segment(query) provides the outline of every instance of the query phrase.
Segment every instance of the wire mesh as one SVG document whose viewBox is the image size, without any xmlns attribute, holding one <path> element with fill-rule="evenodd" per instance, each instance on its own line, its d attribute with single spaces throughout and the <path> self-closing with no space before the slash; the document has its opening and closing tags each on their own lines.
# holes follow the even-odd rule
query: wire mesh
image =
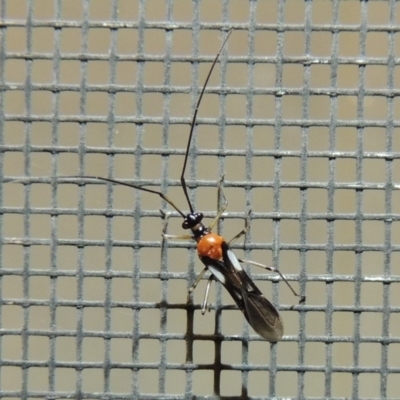
<svg viewBox="0 0 400 400">
<path fill-rule="evenodd" d="M 1 174 L 0 398 L 99 399 L 269 398 L 400 399 L 398 380 L 400 369 L 400 251 L 399 169 L 400 143 L 398 107 L 399 9 L 397 1 L 215 1 L 120 1 L 0 0 L 0 134 Z M 255 335 L 223 288 L 214 286 L 210 313 L 200 315 L 205 280 L 189 299 L 186 292 L 202 269 L 193 242 L 161 240 L 161 232 L 181 234 L 181 217 L 156 196 L 92 180 L 67 176 L 104 176 L 161 190 L 187 210 L 179 180 L 193 110 L 204 79 L 228 29 L 235 28 L 212 77 L 201 106 L 187 176 L 191 199 L 211 222 L 219 205 L 216 185 L 222 175 L 229 206 L 217 229 L 229 239 L 242 229 L 247 214 L 251 209 L 251 228 L 244 241 L 232 245 L 238 255 L 279 268 L 308 300 L 302 306 L 275 275 L 252 269 L 250 273 L 261 290 L 279 309 L 285 324 L 285 338 L 275 346 Z M 159 209 L 170 213 L 169 219 L 161 218 Z"/>
</svg>

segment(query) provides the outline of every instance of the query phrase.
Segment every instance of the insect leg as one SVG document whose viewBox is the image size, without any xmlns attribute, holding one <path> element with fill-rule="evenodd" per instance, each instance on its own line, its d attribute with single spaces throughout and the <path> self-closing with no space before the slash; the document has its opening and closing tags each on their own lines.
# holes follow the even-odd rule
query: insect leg
<svg viewBox="0 0 400 400">
<path fill-rule="evenodd" d="M 229 245 L 233 242 L 240 238 L 241 236 L 245 235 L 248 231 L 250 227 L 249 218 L 250 220 L 251 208 L 248 212 L 248 213 L 245 220 L 245 226 L 243 230 L 241 231 L 228 242 L 228 246 Z"/>
<path fill-rule="evenodd" d="M 238 258 L 239 262 L 247 264 L 252 265 L 277 273 L 288 286 L 291 290 L 292 292 L 295 296 L 300 298 L 299 303 L 304 303 L 306 298 L 305 296 L 302 296 L 297 293 L 290 284 L 282 273 L 276 268 L 267 266 L 257 262 L 249 260 L 239 259 Z"/>
<path fill-rule="evenodd" d="M 169 219 L 171 214 L 170 212 L 166 212 L 161 209 L 160 210 L 161 215 L 165 222 L 163 227 L 162 234 L 163 239 L 168 240 L 172 239 L 183 240 L 190 240 L 194 239 L 192 235 L 171 235 L 166 233 Z"/>
<path fill-rule="evenodd" d="M 190 294 L 194 291 L 198 284 L 201 280 L 206 272 L 207 272 L 207 268 L 204 268 L 199 274 L 196 280 L 193 285 L 189 288 L 189 294 Z"/>
<path fill-rule="evenodd" d="M 203 316 L 208 308 L 207 305 L 211 283 L 214 278 L 212 274 L 208 280 L 205 293 L 204 299 L 201 310 Z M 200 273 L 197 278 L 193 285 L 189 288 L 188 294 L 190 297 L 190 295 L 195 289 L 202 278 L 207 271 L 207 268 L 204 268 Z"/>
<path fill-rule="evenodd" d="M 193 240 L 193 236 L 191 235 L 176 235 L 164 234 L 162 235 L 164 239 L 169 240 L 173 239 L 174 240 Z"/>
<path fill-rule="evenodd" d="M 210 310 L 210 306 L 208 306 L 208 300 L 211 284 L 214 279 L 213 275 L 211 275 L 208 280 L 207 283 L 204 299 L 203 304 L 201 310 L 203 316 L 208 309 L 208 311 Z"/>
<path fill-rule="evenodd" d="M 219 209 L 217 214 L 215 218 L 212 222 L 209 227 L 210 230 L 212 230 L 218 222 L 226 208 L 227 208 L 228 202 L 224 193 L 223 188 L 224 175 L 223 175 L 220 180 L 218 184 L 218 198 L 222 197 L 223 201 L 222 205 Z"/>
</svg>

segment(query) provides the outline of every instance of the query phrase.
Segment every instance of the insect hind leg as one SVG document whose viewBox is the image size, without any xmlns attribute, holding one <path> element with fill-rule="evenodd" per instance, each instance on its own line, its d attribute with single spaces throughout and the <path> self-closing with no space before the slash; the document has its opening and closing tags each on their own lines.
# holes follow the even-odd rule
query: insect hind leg
<svg viewBox="0 0 400 400">
<path fill-rule="evenodd" d="M 254 261 L 241 259 L 237 259 L 240 263 L 244 263 L 249 265 L 253 265 L 270 271 L 273 272 L 277 273 L 281 278 L 288 286 L 292 292 L 295 296 L 300 298 L 299 303 L 301 304 L 305 302 L 306 298 L 306 296 L 298 294 L 293 288 L 290 284 L 286 278 L 279 270 L 279 269 L 262 264 Z"/>
<path fill-rule="evenodd" d="M 306 296 L 301 295 L 296 292 L 287 280 L 285 276 L 276 268 L 267 266 L 254 261 L 241 259 L 239 257 L 238 260 L 241 263 L 252 265 L 277 273 L 281 278 L 288 286 L 292 292 L 295 296 L 300 298 L 299 303 L 301 304 L 305 302 Z M 238 239 L 242 236 L 246 234 L 250 227 L 250 222 L 251 208 L 247 214 L 245 221 L 245 228 L 241 231 L 228 242 L 228 246 L 233 242 Z"/>
</svg>

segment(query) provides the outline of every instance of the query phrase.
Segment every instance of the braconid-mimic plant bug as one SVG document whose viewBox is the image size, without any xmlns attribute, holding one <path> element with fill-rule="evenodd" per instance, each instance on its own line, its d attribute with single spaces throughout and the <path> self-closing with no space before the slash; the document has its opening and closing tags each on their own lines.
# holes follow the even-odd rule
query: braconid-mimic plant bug
<svg viewBox="0 0 400 400">
<path fill-rule="evenodd" d="M 211 66 L 200 94 L 193 114 L 180 181 L 190 211 L 186 214 L 179 209 L 172 200 L 163 193 L 159 191 L 112 179 L 96 176 L 72 177 L 94 179 L 130 187 L 139 190 L 158 195 L 178 212 L 183 218 L 182 228 L 191 231 L 191 235 L 184 235 L 176 236 L 164 234 L 164 239 L 190 239 L 196 241 L 198 255 L 205 267 L 200 273 L 194 283 L 189 290 L 189 294 L 194 290 L 207 270 L 211 273 L 206 286 L 205 295 L 201 310 L 203 315 L 207 309 L 209 290 L 213 280 L 220 282 L 227 290 L 243 313 L 248 322 L 260 336 L 271 342 L 278 342 L 283 337 L 283 324 L 277 309 L 263 295 L 242 267 L 241 263 L 255 265 L 277 273 L 289 287 L 295 296 L 300 297 L 300 303 L 306 299 L 298 295 L 281 272 L 277 269 L 254 262 L 237 258 L 229 247 L 230 243 L 244 235 L 249 227 L 248 221 L 249 215 L 247 217 L 244 229 L 228 242 L 222 236 L 211 232 L 220 219 L 228 204 L 222 188 L 223 178 L 219 182 L 218 187 L 223 199 L 223 203 L 211 224 L 207 227 L 202 223 L 203 213 L 195 211 L 189 197 L 185 174 L 198 111 L 203 96 L 212 72 L 229 37 L 233 30 L 230 30 L 227 35 Z"/>
</svg>

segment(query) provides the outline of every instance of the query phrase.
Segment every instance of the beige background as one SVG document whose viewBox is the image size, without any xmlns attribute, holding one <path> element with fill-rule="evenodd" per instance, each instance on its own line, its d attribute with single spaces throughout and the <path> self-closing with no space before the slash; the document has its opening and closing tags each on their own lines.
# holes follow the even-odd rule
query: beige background
<svg viewBox="0 0 400 400">
<path fill-rule="evenodd" d="M 167 176 L 176 182 L 180 174 L 194 97 L 188 93 L 163 96 L 162 92 L 145 93 L 140 100 L 132 89 L 137 84 L 138 68 L 144 68 L 144 85 L 161 89 L 166 80 L 164 59 L 167 39 L 171 39 L 171 56 L 189 57 L 193 50 L 193 1 L 172 1 L 170 11 L 164 1 L 149 0 L 142 11 L 137 1 L 119 1 L 117 21 L 121 25 L 114 35 L 106 25 L 113 21 L 111 1 L 91 1 L 86 15 L 80 1 L 65 1 L 59 11 L 51 0 L 32 1 L 12 0 L 6 3 L 5 38 L 6 55 L 3 133 L 3 173 L 7 180 L 3 187 L 2 264 L 2 344 L 1 390 L 10 392 L 8 399 L 20 398 L 21 389 L 47 394 L 54 378 L 53 389 L 73 396 L 79 383 L 85 393 L 141 394 L 162 396 L 158 380 L 165 373 L 165 395 L 183 395 L 192 384 L 192 395 L 212 395 L 215 349 L 213 340 L 194 340 L 193 361 L 195 371 L 186 375 L 186 310 L 172 306 L 167 309 L 166 333 L 177 336 L 164 344 L 155 338 L 160 332 L 160 309 L 152 308 L 161 300 L 163 284 L 169 305 L 185 305 L 188 283 L 184 278 L 160 282 L 157 277 L 161 267 L 159 198 L 115 185 L 113 202 L 109 205 L 106 184 L 79 186 L 63 182 L 60 177 L 78 174 L 108 176 L 110 163 L 114 163 L 114 179 L 135 179 L 135 150 L 140 142 L 144 150 L 167 148 L 179 150 L 181 155 L 167 157 L 156 154 L 142 156 L 141 178 L 162 184 Z M 300 252 L 286 248 L 300 245 L 302 239 L 298 217 L 289 218 L 301 211 L 301 192 L 295 186 L 301 179 L 302 132 L 299 126 L 281 128 L 280 149 L 293 155 L 276 159 L 268 154 L 253 158 L 252 171 L 246 171 L 245 152 L 249 133 L 254 151 L 273 151 L 277 135 L 272 125 L 256 126 L 252 132 L 243 125 L 225 127 L 223 150 L 239 151 L 224 158 L 213 155 L 197 157 L 197 178 L 210 184 L 196 190 L 196 208 L 211 217 L 218 206 L 215 183 L 224 172 L 229 212 L 240 218 L 225 218 L 222 231 L 229 238 L 242 228 L 245 214 L 250 206 L 255 217 L 247 241 L 262 249 L 246 250 L 246 257 L 277 267 L 295 283 L 301 272 L 307 301 L 302 317 L 289 307 L 297 302 L 287 287 L 266 281 L 257 283 L 267 297 L 279 303 L 285 326 L 285 340 L 272 347 L 249 330 L 251 342 L 236 340 L 248 327 L 239 311 L 223 310 L 220 327 L 222 335 L 221 362 L 234 369 L 222 371 L 220 393 L 226 396 L 240 396 L 246 381 L 248 396 L 309 397 L 399 398 L 398 374 L 388 373 L 385 388 L 381 388 L 381 367 L 400 368 L 400 320 L 398 312 L 389 313 L 388 306 L 399 309 L 399 194 L 394 189 L 389 209 L 384 202 L 390 168 L 395 189 L 399 187 L 400 130 L 392 130 L 393 160 L 386 160 L 388 106 L 387 97 L 365 96 L 360 119 L 378 121 L 378 126 L 360 131 L 353 127 L 338 127 L 334 133 L 333 150 L 350 155 L 329 160 L 330 129 L 315 122 L 330 120 L 331 100 L 328 95 L 310 95 L 306 117 L 311 127 L 305 131 L 308 152 L 321 152 L 321 157 L 306 157 L 306 212 L 324 217 L 306 221 L 305 242 L 310 248 L 301 264 Z M 252 111 L 254 118 L 274 120 L 277 101 L 282 100 L 282 119 L 295 120 L 304 118 L 301 89 L 329 89 L 331 81 L 332 32 L 314 29 L 310 36 L 310 55 L 328 61 L 320 64 L 303 64 L 305 8 L 303 1 L 286 1 L 283 10 L 283 42 L 284 67 L 281 86 L 294 93 L 275 99 L 276 71 L 274 63 L 255 63 L 254 86 L 270 93 L 255 96 Z M 361 49 L 358 29 L 339 33 L 338 55 L 361 64 L 340 63 L 337 70 L 337 88 L 353 90 L 352 95 L 337 97 L 337 119 L 345 122 L 357 120 L 357 89 L 387 90 L 389 71 L 398 90 L 399 69 L 389 70 L 385 62 L 368 66 L 370 59 L 385 60 L 389 53 L 388 33 L 382 29 L 390 24 L 388 2 L 339 2 L 338 24 L 358 28 L 365 11 L 367 28 L 381 27 L 368 33 L 365 49 Z M 278 22 L 278 1 L 226 1 L 229 19 L 224 21 L 221 1 L 200 1 L 199 22 L 237 26 L 222 58 L 248 57 L 248 29 L 251 14 L 257 23 L 272 26 Z M 226 85 L 244 94 L 226 96 L 226 118 L 246 120 L 247 63 L 230 62 L 227 66 Z M 110 83 L 109 50 L 114 39 L 118 56 L 124 58 L 116 63 L 114 119 L 132 117 L 129 123 L 116 123 L 112 131 L 106 121 L 110 108 L 110 96 L 103 90 L 86 91 L 86 106 L 80 110 L 82 74 L 87 67 L 87 85 L 92 88 Z M 202 265 L 194 256 L 193 245 L 169 248 L 164 270 L 185 276 L 188 270 L 200 272 Z M 334 183 L 370 185 L 371 190 L 338 189 L 334 192 L 333 211 L 348 216 L 329 225 L 326 216 L 329 209 L 327 189 L 315 187 L 328 183 L 331 166 L 335 167 Z M 196 39 L 200 55 L 212 60 L 221 45 L 221 32 L 204 26 Z M 255 30 L 255 56 L 274 57 L 277 51 L 277 33 L 273 30 Z M 190 89 L 192 74 L 190 61 L 173 61 L 171 66 L 170 85 Z M 219 150 L 218 125 L 201 125 L 196 135 L 198 150 Z M 309 21 L 314 27 L 332 23 L 332 2 L 313 1 Z M 215 330 L 215 310 L 203 316 L 196 309 L 193 331 L 200 335 L 212 335 Z M 203 98 L 199 118 L 220 118 L 219 95 L 209 94 Z M 44 117 L 28 125 L 21 122 L 28 112 L 25 88 L 28 69 L 36 89 L 31 94 L 31 115 Z M 84 249 L 76 246 L 79 230 L 76 209 L 82 206 L 99 214 L 85 217 L 81 238 L 88 242 Z M 185 124 L 170 124 L 167 145 L 163 145 L 162 119 L 167 107 L 172 118 L 185 118 Z M 160 56 L 159 60 L 137 64 L 140 17 L 146 24 L 141 52 L 146 56 Z M 154 366 L 132 371 L 132 333 L 137 329 L 141 335 L 136 363 Z M 98 56 L 85 63 L 81 62 L 83 22 L 89 22 L 87 52 Z M 280 163 L 280 209 L 274 209 L 273 188 L 275 163 Z M 139 198 L 141 210 L 150 215 L 140 219 L 140 237 L 135 237 L 133 211 Z M 362 212 L 377 219 L 363 220 L 357 237 L 356 224 L 357 196 L 362 196 Z M 331 265 L 323 248 L 333 225 L 332 242 L 344 250 L 335 250 Z M 111 223 L 114 242 L 110 261 L 100 243 L 107 240 L 107 223 Z M 396 250 L 389 259 L 391 270 L 385 270 L 385 252 L 372 248 L 389 242 Z M 143 117 L 156 117 L 159 123 L 144 123 L 142 134 L 135 122 L 141 100 Z M 135 326 L 131 306 L 136 298 L 149 306 L 140 310 L 140 326 Z M 231 187 L 234 182 L 243 184 L 247 180 L 266 184 L 251 189 L 248 205 L 244 188 Z M 126 368 L 113 368 L 108 379 L 104 377 L 103 367 L 106 357 Z M 188 208 L 177 185 L 167 192 L 184 209 Z M 389 319 L 390 344 L 382 345 L 384 315 Z M 177 366 L 166 371 L 159 367 L 162 346 L 166 346 L 166 362 Z M 203 62 L 195 87 L 201 87 L 211 62 Z M 276 223 L 259 215 L 275 211 L 287 216 Z M 111 308 L 111 321 L 105 320 L 104 300 L 124 305 Z M 180 218 L 171 219 L 168 232 L 180 234 Z M 194 293 L 194 304 L 202 303 L 205 280 Z M 276 354 L 277 374 L 271 378 L 268 371 L 272 354 Z M 217 65 L 208 88 L 220 85 L 220 69 Z M 371 248 L 358 255 L 352 249 L 357 240 Z M 59 122 L 51 126 L 55 101 L 59 101 Z M 359 177 L 354 154 L 363 143 Z M 58 363 L 49 379 L 48 362 L 52 354 Z M 30 6 L 35 25 L 30 34 L 26 22 Z M 135 267 L 147 275 L 138 282 L 131 278 Z M 61 53 L 59 77 L 54 74 L 56 51 Z M 52 315 L 48 300 L 55 298 L 62 302 Z M 93 364 L 79 373 L 74 367 L 79 361 Z M 94 121 L 80 126 L 76 121 L 67 122 L 77 116 Z M 55 32 L 52 22 L 58 12 L 62 29 Z M 109 221 L 104 215 L 105 209 L 121 211 Z M 135 239 L 147 244 L 139 251 L 130 246 Z M 246 377 L 240 370 L 247 356 L 250 371 Z M 398 32 L 394 36 L 394 56 L 399 58 Z M 399 121 L 397 100 L 394 96 L 393 121 Z M 108 147 L 116 151 L 115 156 L 95 153 Z M 103 278 L 108 264 L 114 277 L 111 281 Z M 223 304 L 233 304 L 226 292 L 221 290 Z M 397 26 L 400 17 L 398 5 L 391 23 Z M 20 368 L 23 359 L 33 363 L 27 371 Z M 86 332 L 82 343 L 76 340 L 79 328 Z M 76 308 L 79 295 L 86 303 L 83 309 Z M 265 271 L 252 269 L 253 276 L 261 278 Z M 112 340 L 103 340 L 104 328 L 110 332 Z M 59 183 L 53 201 L 51 183 Z M 59 271 L 59 277 L 50 280 L 49 271 Z M 326 307 L 338 307 L 333 314 L 325 314 Z M 390 210 L 394 215 L 387 216 L 388 230 L 382 216 Z M 325 372 L 334 369 L 326 387 Z M 300 318 L 306 327 L 299 338 Z M 355 332 L 359 334 L 361 343 L 353 344 Z M 51 263 L 51 251 L 56 253 L 56 266 Z M 216 290 L 214 286 L 209 299 L 214 303 Z M 26 206 L 30 209 L 24 218 L 21 212 Z M 278 235 L 283 249 L 275 247 Z M 354 313 L 354 307 L 364 307 L 361 313 Z M 33 59 L 26 57 L 30 45 Z M 354 367 L 363 371 L 353 376 Z M 39 145 L 48 151 L 35 151 Z M 65 151 L 50 152 L 62 146 Z M 132 376 L 138 385 L 132 389 Z M 23 309 L 23 298 L 30 306 Z M 184 23 L 188 29 L 176 29 Z M 55 48 L 57 34 L 60 46 Z"/>
</svg>

